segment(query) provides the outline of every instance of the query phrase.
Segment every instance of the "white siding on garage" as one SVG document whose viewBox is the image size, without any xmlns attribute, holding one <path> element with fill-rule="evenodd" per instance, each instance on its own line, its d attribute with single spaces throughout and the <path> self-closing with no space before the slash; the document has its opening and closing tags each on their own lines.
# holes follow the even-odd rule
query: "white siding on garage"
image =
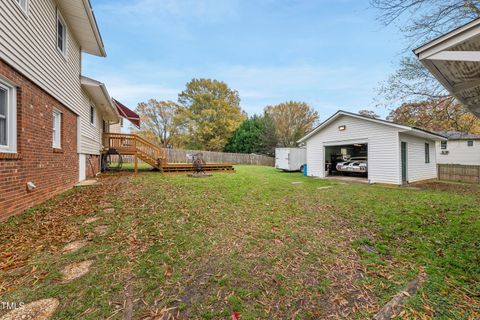
<svg viewBox="0 0 480 320">
<path fill-rule="evenodd" d="M 473 140 L 473 147 L 469 147 L 467 144 L 467 140 L 448 140 L 447 145 L 447 149 L 443 150 L 441 148 L 440 142 L 437 142 L 437 163 L 442 164 L 449 164 L 472 165 L 480 165 L 480 140 Z M 448 151 L 448 154 L 441 154 L 442 151 Z"/>
<path fill-rule="evenodd" d="M 80 83 L 81 65 L 81 53 L 80 48 L 69 29 L 67 20 L 67 58 L 63 56 L 56 47 L 56 4 L 51 0 L 34 0 L 28 1 L 29 6 L 28 15 L 24 14 L 14 0 L 0 0 L 0 57 L 19 71 L 74 112 L 80 116 L 81 130 L 81 145 L 78 152 L 89 154 L 98 154 L 100 150 L 100 134 L 101 126 L 91 126 L 89 120 L 89 111 L 90 104 L 87 95 L 82 91 Z"/>
<path fill-rule="evenodd" d="M 324 144 L 331 145 L 337 144 L 342 145 L 356 143 L 368 143 L 368 161 L 369 179 L 371 183 L 401 184 L 400 167 L 400 158 L 399 129 L 385 124 L 376 123 L 366 120 L 358 119 L 353 117 L 342 115 L 311 137 L 306 141 L 307 149 L 307 170 L 309 176 L 325 177 L 324 150 Z M 340 132 L 337 128 L 342 125 L 346 125 L 346 130 Z"/>
<path fill-rule="evenodd" d="M 435 145 L 435 141 L 425 139 L 401 133 L 400 134 L 400 140 L 403 142 L 407 142 L 407 179 L 409 183 L 429 179 L 437 178 L 436 158 Z M 425 164 L 425 143 L 429 143 L 430 157 L 430 162 Z"/>
</svg>

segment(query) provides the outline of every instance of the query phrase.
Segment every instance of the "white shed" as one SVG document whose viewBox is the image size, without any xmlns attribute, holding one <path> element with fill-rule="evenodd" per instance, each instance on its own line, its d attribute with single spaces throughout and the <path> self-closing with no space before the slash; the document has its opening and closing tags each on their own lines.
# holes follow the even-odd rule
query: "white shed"
<svg viewBox="0 0 480 320">
<path fill-rule="evenodd" d="M 444 132 L 437 132 L 449 139 L 447 141 L 437 142 L 437 163 L 442 164 L 476 165 L 480 165 L 480 135 L 477 135 L 454 131 L 448 131 Z"/>
<path fill-rule="evenodd" d="M 443 136 L 416 128 L 397 124 L 383 120 L 375 119 L 344 111 L 338 111 L 299 141 L 306 144 L 307 154 L 307 176 L 325 178 L 332 173 L 332 165 L 338 159 L 344 157 L 360 157 L 367 160 L 368 166 L 368 173 L 365 178 L 371 183 L 399 184 L 437 178 L 435 142 L 447 140 Z"/>
</svg>

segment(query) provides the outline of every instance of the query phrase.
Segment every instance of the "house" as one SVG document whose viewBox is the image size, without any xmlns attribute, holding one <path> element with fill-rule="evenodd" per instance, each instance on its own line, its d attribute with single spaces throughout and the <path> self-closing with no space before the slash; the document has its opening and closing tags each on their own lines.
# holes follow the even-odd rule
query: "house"
<svg viewBox="0 0 480 320">
<path fill-rule="evenodd" d="M 436 157 L 436 141 L 445 141 L 445 138 L 437 134 L 420 129 L 368 117 L 344 111 L 339 111 L 298 141 L 306 145 L 307 153 L 307 176 L 324 178 L 334 173 L 335 163 L 349 157 L 367 159 L 368 165 L 367 181 L 371 183 L 381 183 L 398 185 L 408 182 L 413 182 L 437 178 Z"/>
<path fill-rule="evenodd" d="M 433 40 L 414 50 L 414 52 L 420 61 L 445 88 L 454 97 L 468 108 L 476 116 L 480 117 L 480 19 L 476 19 L 471 22 Z"/>
<path fill-rule="evenodd" d="M 472 165 L 480 165 L 480 135 L 476 135 L 453 131 L 448 131 L 444 132 L 437 132 L 448 139 L 448 141 L 437 142 L 436 148 L 437 152 L 437 164 L 449 164 Z"/>
<path fill-rule="evenodd" d="M 0 195 L 0 219 L 28 208 L 72 187 L 80 181 L 99 172 L 102 147 L 102 134 L 111 124 L 119 121 L 119 115 L 104 84 L 81 75 L 82 53 L 105 57 L 106 53 L 92 9 L 88 0 L 75 1 L 69 0 L 0 0 Z"/>
</svg>

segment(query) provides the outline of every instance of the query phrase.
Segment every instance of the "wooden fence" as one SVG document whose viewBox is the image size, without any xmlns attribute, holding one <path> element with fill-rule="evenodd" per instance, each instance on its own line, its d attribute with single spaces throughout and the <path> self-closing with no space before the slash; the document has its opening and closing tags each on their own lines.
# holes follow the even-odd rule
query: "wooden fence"
<svg viewBox="0 0 480 320">
<path fill-rule="evenodd" d="M 174 149 L 166 149 L 167 155 L 168 163 L 188 163 L 192 161 L 189 155 L 201 152 L 205 161 L 208 163 L 220 163 L 243 164 L 252 165 L 275 166 L 275 158 L 263 155 L 251 154 L 230 153 L 206 151 Z M 124 163 L 133 163 L 133 156 L 123 156 L 122 158 Z"/>
<path fill-rule="evenodd" d="M 438 179 L 441 180 L 455 181 L 473 183 L 480 183 L 480 165 L 468 165 L 446 164 L 437 164 L 438 175 Z"/>
</svg>

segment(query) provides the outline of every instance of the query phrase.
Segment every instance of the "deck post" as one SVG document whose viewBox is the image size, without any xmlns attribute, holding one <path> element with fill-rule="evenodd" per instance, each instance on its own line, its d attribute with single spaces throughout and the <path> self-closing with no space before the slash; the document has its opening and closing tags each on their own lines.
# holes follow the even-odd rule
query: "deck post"
<svg viewBox="0 0 480 320">
<path fill-rule="evenodd" d="M 138 158 L 136 154 L 135 153 L 134 160 L 134 170 L 135 174 L 138 174 Z"/>
</svg>

